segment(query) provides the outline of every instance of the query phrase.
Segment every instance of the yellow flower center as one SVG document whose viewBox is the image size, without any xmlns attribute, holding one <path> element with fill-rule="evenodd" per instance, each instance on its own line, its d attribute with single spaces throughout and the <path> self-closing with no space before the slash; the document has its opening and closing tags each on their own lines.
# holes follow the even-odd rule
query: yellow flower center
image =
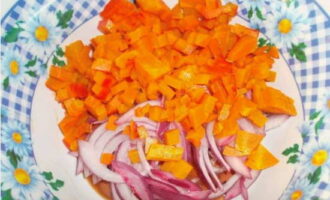
<svg viewBox="0 0 330 200">
<path fill-rule="evenodd" d="M 21 134 L 17 132 L 14 132 L 12 135 L 12 140 L 17 143 L 20 144 L 21 143 L 23 139 Z"/>
<path fill-rule="evenodd" d="M 291 200 L 300 200 L 303 196 L 303 192 L 301 190 L 298 190 L 294 191 L 291 195 Z"/>
<path fill-rule="evenodd" d="M 19 71 L 20 67 L 18 62 L 14 60 L 12 60 L 9 64 L 9 66 L 11 74 L 16 75 L 20 72 Z"/>
<path fill-rule="evenodd" d="M 279 32 L 285 34 L 289 33 L 292 29 L 292 24 L 290 20 L 286 18 L 282 19 L 281 19 L 278 24 L 278 28 Z"/>
<path fill-rule="evenodd" d="M 16 170 L 15 168 L 14 175 L 14 176 L 17 182 L 23 185 L 27 185 L 30 184 L 31 180 L 30 176 L 24 169 L 18 168 Z"/>
<path fill-rule="evenodd" d="M 329 110 L 330 108 L 330 99 L 327 100 L 327 106 Z"/>
<path fill-rule="evenodd" d="M 38 26 L 35 30 L 35 37 L 38 41 L 43 42 L 47 40 L 48 38 L 48 34 L 49 34 L 47 29 L 43 26 Z"/>
<path fill-rule="evenodd" d="M 317 151 L 313 154 L 311 161 L 314 166 L 321 166 L 327 161 L 328 157 L 328 152 L 325 150 L 322 149 Z"/>
</svg>

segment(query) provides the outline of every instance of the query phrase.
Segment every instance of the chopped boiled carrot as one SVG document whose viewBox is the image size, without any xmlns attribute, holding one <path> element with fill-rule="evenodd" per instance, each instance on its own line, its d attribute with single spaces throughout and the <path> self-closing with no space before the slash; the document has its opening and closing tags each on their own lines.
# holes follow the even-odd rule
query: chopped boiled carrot
<svg viewBox="0 0 330 200">
<path fill-rule="evenodd" d="M 268 120 L 266 116 L 261 111 L 257 109 L 255 109 L 250 112 L 249 113 L 247 117 L 252 122 L 259 127 L 263 127 L 267 121 Z"/>
<path fill-rule="evenodd" d="M 165 161 L 170 161 L 179 160 L 182 158 L 183 152 L 184 150 L 180 147 L 176 147 L 168 145 L 158 144 L 151 144 L 147 153 L 146 157 L 148 160 Z"/>
<path fill-rule="evenodd" d="M 103 120 L 107 117 L 107 113 L 105 105 L 98 99 L 90 95 L 85 99 L 85 105 L 88 111 L 93 115 L 99 120 Z"/>
<path fill-rule="evenodd" d="M 244 156 L 247 154 L 245 153 L 244 153 L 231 146 L 226 145 L 224 148 L 222 153 L 227 156 Z"/>
<path fill-rule="evenodd" d="M 172 99 L 175 94 L 175 92 L 169 87 L 165 84 L 164 83 L 160 83 L 159 85 L 159 89 L 160 93 L 166 97 L 166 99 L 170 100 L 171 99 Z"/>
<path fill-rule="evenodd" d="M 75 79 L 77 74 L 76 74 L 72 71 L 68 70 L 67 67 L 59 67 L 53 66 L 50 68 L 50 72 L 49 72 L 51 77 L 55 78 L 62 81 L 74 81 Z"/>
<path fill-rule="evenodd" d="M 164 121 L 164 114 L 163 116 L 164 112 L 163 109 L 159 106 L 150 106 L 149 111 L 149 118 L 152 120 L 159 122 Z"/>
<path fill-rule="evenodd" d="M 200 142 L 201 140 L 205 135 L 205 130 L 202 126 L 198 127 L 192 130 L 188 131 L 187 136 L 186 134 L 186 139 L 190 142 L 196 147 L 199 147 L 200 146 Z"/>
<path fill-rule="evenodd" d="M 244 131 L 239 130 L 237 133 L 235 143 L 235 149 L 236 149 L 241 152 L 245 155 L 249 155 L 259 144 L 264 137 L 265 136 L 261 134 L 251 133 Z"/>
<path fill-rule="evenodd" d="M 226 59 L 227 61 L 232 62 L 236 61 L 240 58 L 245 56 L 254 51 L 257 47 L 257 37 L 256 37 L 248 35 L 241 37 L 230 51 Z"/>
<path fill-rule="evenodd" d="M 279 160 L 261 144 L 252 152 L 251 153 L 248 157 L 245 163 L 249 168 L 256 170 L 262 170 L 273 166 L 279 162 Z"/>
<path fill-rule="evenodd" d="M 140 163 L 140 158 L 137 150 L 135 149 L 131 150 L 129 150 L 128 153 L 128 158 L 130 159 L 131 163 L 136 164 L 136 163 Z"/>
<path fill-rule="evenodd" d="M 105 165 L 110 165 L 114 159 L 114 155 L 110 153 L 102 153 L 100 158 L 100 162 Z"/>
<path fill-rule="evenodd" d="M 112 63 L 111 61 L 105 59 L 99 58 L 98 58 L 94 60 L 92 64 L 92 69 L 106 72 L 110 72 L 111 71 Z"/>
<path fill-rule="evenodd" d="M 253 94 L 253 97 L 256 99 L 258 106 L 261 110 L 265 112 L 277 114 L 281 114 L 296 115 L 297 113 L 295 108 L 293 104 L 293 99 L 287 96 L 279 90 L 269 87 L 265 87 L 267 88 L 261 89 L 260 94 L 256 93 Z"/>
<path fill-rule="evenodd" d="M 149 53 L 146 52 L 141 54 L 136 57 L 136 68 L 140 76 L 145 78 L 148 80 L 155 80 L 161 77 L 170 71 L 171 69 L 168 63 L 163 62 L 156 57 L 150 53 Z"/>
<path fill-rule="evenodd" d="M 108 119 L 106 126 L 106 129 L 109 130 L 114 130 L 118 127 L 117 126 L 116 122 L 118 118 L 119 117 L 115 115 L 111 115 Z"/>
<path fill-rule="evenodd" d="M 179 143 L 180 141 L 180 133 L 178 129 L 173 129 L 166 131 L 164 134 L 164 136 L 165 144 L 170 145 L 175 145 Z"/>
<path fill-rule="evenodd" d="M 189 163 L 183 160 L 178 160 L 180 161 L 167 161 L 163 163 L 160 167 L 161 170 L 166 172 L 170 172 L 175 177 L 179 179 L 183 179 L 187 178 L 187 177 L 192 170 L 194 168 Z"/>
<path fill-rule="evenodd" d="M 220 111 L 218 116 L 218 120 L 222 120 L 220 121 L 227 119 L 230 113 L 231 105 L 229 104 L 223 104 L 223 105 Z"/>
<path fill-rule="evenodd" d="M 74 116 L 78 116 L 85 112 L 86 111 L 84 103 L 82 100 L 74 99 L 69 99 L 65 101 L 64 100 L 64 104 L 65 108 L 69 115 Z"/>
<path fill-rule="evenodd" d="M 68 86 L 68 82 L 65 82 L 55 78 L 51 77 L 49 77 L 46 82 L 46 86 L 50 89 L 56 92 L 58 90 L 64 88 L 67 84 Z"/>
<path fill-rule="evenodd" d="M 183 39 L 180 38 L 175 42 L 174 47 L 175 49 L 183 53 L 184 54 L 188 55 L 192 53 L 194 51 L 195 47 Z"/>
<path fill-rule="evenodd" d="M 144 139 L 148 137 L 148 133 L 147 129 L 143 126 L 138 126 L 137 128 L 137 132 L 139 136 L 139 138 Z"/>
<path fill-rule="evenodd" d="M 137 126 L 135 122 L 131 121 L 129 125 L 125 127 L 124 131 L 122 132 L 125 134 L 127 134 L 130 138 L 130 139 L 134 140 L 132 139 L 137 139 L 139 136 L 137 130 Z"/>
<path fill-rule="evenodd" d="M 142 117 L 146 115 L 148 112 L 149 114 L 150 104 L 148 104 L 142 107 L 137 108 L 135 111 L 135 115 L 138 117 Z"/>
<path fill-rule="evenodd" d="M 46 84 L 56 95 L 56 100 L 62 104 L 65 110 L 65 116 L 59 125 L 63 135 L 63 143 L 72 151 L 78 151 L 78 140 L 85 140 L 93 129 L 92 120 L 107 120 L 106 128 L 114 131 L 117 127 L 116 120 L 121 115 L 132 109 L 138 104 L 151 100 L 160 101 L 160 106 L 148 105 L 137 108 L 134 113 L 136 117 L 145 117 L 156 122 L 174 122 L 182 124 L 183 130 L 174 129 L 170 125 L 170 130 L 164 133 L 161 141 L 154 140 L 147 126 L 138 126 L 133 120 L 124 128 L 123 133 L 134 139 L 144 140 L 147 160 L 166 161 L 162 166 L 164 170 L 169 172 L 178 178 L 186 178 L 190 170 L 189 164 L 182 161 L 183 148 L 174 147 L 185 139 L 197 148 L 205 136 L 205 128 L 208 122 L 214 122 L 213 134 L 215 138 L 236 137 L 234 144 L 224 147 L 223 154 L 230 156 L 248 156 L 247 165 L 254 169 L 267 167 L 276 162 L 260 145 L 263 135 L 241 131 L 237 120 L 243 117 L 258 127 L 264 127 L 267 120 L 266 113 L 277 114 L 297 115 L 293 100 L 278 90 L 267 86 L 268 82 L 275 81 L 276 75 L 272 68 L 276 58 L 280 57 L 278 49 L 274 46 L 258 46 L 259 31 L 239 24 L 233 24 L 229 22 L 237 13 L 238 6 L 232 3 L 223 4 L 217 0 L 181 0 L 171 9 L 161 0 L 138 0 L 134 3 L 128 0 L 111 0 L 100 13 L 99 29 L 103 33 L 91 39 L 90 45 L 79 40 L 67 45 L 64 53 L 67 64 L 61 67 L 51 66 Z M 134 150 L 128 154 L 132 163 L 140 162 L 138 152 Z M 259 161 L 261 155 L 267 157 L 266 161 Z M 181 130 L 185 133 L 185 137 L 181 139 Z M 105 159 L 104 163 L 108 164 L 112 162 Z"/>
</svg>

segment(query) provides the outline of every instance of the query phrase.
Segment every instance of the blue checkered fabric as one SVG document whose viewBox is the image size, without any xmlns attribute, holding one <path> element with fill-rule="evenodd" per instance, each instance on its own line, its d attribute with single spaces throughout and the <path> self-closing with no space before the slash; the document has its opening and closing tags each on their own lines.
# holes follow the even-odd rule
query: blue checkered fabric
<svg viewBox="0 0 330 200">
<path fill-rule="evenodd" d="M 304 0 L 299 3 L 308 7 L 309 17 L 311 22 L 310 31 L 303 37 L 307 47 L 305 51 L 307 56 L 307 62 L 302 63 L 291 57 L 287 50 L 282 50 L 282 54 L 286 60 L 296 80 L 299 87 L 304 107 L 306 117 L 318 108 L 322 107 L 320 100 L 325 93 L 329 93 L 330 87 L 330 20 L 328 14 L 323 11 L 315 1 L 311 0 Z M 73 9 L 74 13 L 68 27 L 61 32 L 62 41 L 66 38 L 79 26 L 98 14 L 107 1 L 103 0 L 95 0 L 91 1 L 87 0 L 72 1 L 68 0 L 59 0 L 55 1 L 49 0 L 26 0 L 28 1 L 19 0 L 1 21 L 1 31 L 4 33 L 12 28 L 18 20 L 22 20 L 22 13 L 26 12 L 32 5 L 36 8 L 41 8 L 46 9 L 50 12 L 64 11 L 69 9 Z M 6 123 L 9 119 L 14 119 L 26 124 L 29 128 L 30 122 L 31 107 L 34 93 L 39 77 L 34 78 L 28 77 L 23 86 L 11 84 L 7 89 L 2 91 L 1 103 L 2 109 L 2 113 L 8 113 L 2 119 L 2 123 Z M 20 50 L 21 55 L 27 59 L 32 59 L 34 56 L 24 48 L 24 43 L 17 42 L 15 43 L 7 43 L 1 38 L 2 42 L 1 55 L 5 54 L 6 50 L 16 48 Z M 321 181 L 318 186 L 315 195 L 323 199 L 330 199 L 330 187 L 329 182 Z M 44 64 L 53 52 L 47 52 L 43 59 L 38 61 L 38 65 Z M 247 19 L 247 9 L 240 9 L 240 17 Z M 1 147 L 3 150 L 3 143 Z"/>
</svg>

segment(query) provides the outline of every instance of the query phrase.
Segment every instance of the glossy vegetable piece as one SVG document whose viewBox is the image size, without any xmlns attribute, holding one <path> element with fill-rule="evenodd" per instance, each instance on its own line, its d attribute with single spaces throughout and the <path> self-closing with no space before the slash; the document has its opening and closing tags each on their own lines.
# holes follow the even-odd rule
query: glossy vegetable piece
<svg viewBox="0 0 330 200">
<path fill-rule="evenodd" d="M 178 129 L 173 129 L 166 131 L 164 134 L 164 136 L 165 144 L 170 145 L 175 145 L 180 143 L 180 133 Z"/>
<path fill-rule="evenodd" d="M 142 53 L 136 57 L 136 68 L 140 76 L 145 78 L 145 79 L 150 81 L 155 80 L 161 77 L 167 73 L 171 70 L 170 66 L 166 63 L 160 60 L 149 52 L 146 52 Z"/>
<path fill-rule="evenodd" d="M 250 168 L 256 170 L 262 170 L 273 166 L 275 165 L 280 161 L 270 152 L 261 144 L 252 152 L 251 153 L 248 157 L 246 162 L 244 163 Z"/>
<path fill-rule="evenodd" d="M 266 88 L 260 88 L 258 92 L 257 88 L 253 91 L 257 90 L 253 95 L 253 99 L 257 102 L 259 108 L 263 111 L 268 113 L 279 114 L 287 114 L 293 116 L 297 114 L 296 110 L 294 106 L 294 102 L 293 99 L 285 95 L 284 93 L 277 89 L 269 87 L 264 87 Z"/>
<path fill-rule="evenodd" d="M 264 135 L 254 133 L 250 133 L 245 131 L 240 131 L 240 129 L 237 133 L 235 141 L 235 149 L 236 149 L 241 152 L 245 155 L 249 155 L 260 143 L 264 136 Z"/>
<path fill-rule="evenodd" d="M 110 165 L 114 159 L 114 155 L 110 153 L 102 153 L 100 158 L 100 162 L 103 164 L 108 165 Z"/>
<path fill-rule="evenodd" d="M 160 168 L 160 169 L 164 171 L 169 172 L 175 177 L 179 179 L 183 179 L 187 178 L 187 177 L 193 168 L 189 163 L 183 160 L 178 160 L 180 161 L 167 161 L 162 164 Z"/>
<path fill-rule="evenodd" d="M 64 100 L 64 104 L 65 108 L 69 115 L 74 116 L 78 116 L 84 113 L 86 110 L 84 103 L 82 100 L 80 100 L 72 98 L 73 99 L 69 99 L 65 101 Z"/>
<path fill-rule="evenodd" d="M 115 122 L 117 121 L 118 117 L 117 115 L 111 115 L 108 119 L 106 126 L 106 129 L 109 130 L 115 130 L 117 128 L 117 124 Z"/>
<path fill-rule="evenodd" d="M 107 113 L 105 105 L 99 100 L 91 95 L 89 95 L 85 100 L 85 105 L 88 111 L 99 120 L 103 120 L 107 117 Z"/>
<path fill-rule="evenodd" d="M 155 144 L 151 144 L 146 156 L 146 157 L 148 160 L 167 161 L 180 160 L 182 157 L 183 153 L 183 149 L 179 147 L 169 146 L 171 145 Z"/>
<path fill-rule="evenodd" d="M 140 160 L 138 152 L 136 149 L 134 149 L 129 151 L 128 152 L 128 157 L 133 164 L 138 163 L 140 163 Z"/>
<path fill-rule="evenodd" d="M 66 46 L 65 55 L 67 59 L 69 67 L 70 66 L 71 66 L 78 71 L 78 72 L 83 74 L 88 73 L 89 69 L 91 68 L 92 62 L 91 58 L 89 56 L 90 51 L 90 47 L 83 44 L 82 41 L 79 40 Z"/>
<path fill-rule="evenodd" d="M 251 53 L 256 50 L 257 46 L 257 37 L 247 35 L 242 37 L 241 37 L 230 51 L 226 59 L 229 62 L 234 62 L 243 57 Z"/>
</svg>

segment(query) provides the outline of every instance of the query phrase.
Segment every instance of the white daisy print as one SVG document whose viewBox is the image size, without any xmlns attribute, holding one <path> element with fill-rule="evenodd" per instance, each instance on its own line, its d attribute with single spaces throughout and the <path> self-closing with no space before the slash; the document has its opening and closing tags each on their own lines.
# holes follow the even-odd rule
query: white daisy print
<svg viewBox="0 0 330 200">
<path fill-rule="evenodd" d="M 288 5 L 288 4 L 284 2 L 275 3 L 271 13 L 267 15 L 265 23 L 266 33 L 275 45 L 279 47 L 286 47 L 291 48 L 292 44 L 298 43 L 298 40 L 308 28 L 307 23 L 308 25 L 308 13 L 302 10 L 297 7 L 292 3 Z"/>
<path fill-rule="evenodd" d="M 309 184 L 308 180 L 306 179 L 297 179 L 292 183 L 291 183 L 285 191 L 280 198 L 282 200 L 310 200 L 312 196 L 313 185 Z"/>
<path fill-rule="evenodd" d="M 18 50 L 8 50 L 4 52 L 3 53 L 1 60 L 1 70 L 3 77 L 3 78 L 8 80 L 8 84 L 12 85 L 17 84 L 23 84 L 25 80 L 27 74 L 26 73 L 26 68 L 24 67 L 25 63 L 25 59 L 20 53 Z"/>
<path fill-rule="evenodd" d="M 27 156 L 32 152 L 30 135 L 25 125 L 21 124 L 20 122 L 14 121 L 8 121 L 8 122 L 2 125 L 2 131 L 1 135 L 2 143 L 6 144 L 6 150 L 12 151 L 19 156 Z"/>
<path fill-rule="evenodd" d="M 322 167 L 322 176 L 325 177 L 329 176 L 330 168 L 330 148 L 329 144 L 330 140 L 330 135 L 326 130 L 322 132 L 319 135 L 318 139 L 314 138 L 316 137 L 311 137 L 307 143 L 303 146 L 303 153 L 301 156 L 301 161 L 302 167 L 308 171 L 308 172 L 312 172 L 318 168 L 318 167 Z"/>
<path fill-rule="evenodd" d="M 48 54 L 53 51 L 56 47 L 56 45 L 60 42 L 61 36 L 59 27 L 57 27 L 58 21 L 56 17 L 55 13 L 50 13 L 45 10 L 43 10 L 32 17 L 30 17 L 30 20 L 21 25 L 24 30 L 21 35 L 21 36 L 27 40 L 27 49 L 34 54 L 40 57 L 44 55 Z"/>
<path fill-rule="evenodd" d="M 28 157 L 23 157 L 21 161 L 17 163 L 17 167 L 14 167 L 9 161 L 6 156 L 2 155 L 1 162 L 1 173 L 2 175 L 1 180 L 2 190 L 10 190 L 12 198 L 15 199 L 33 200 L 40 199 L 44 199 L 45 195 L 44 191 L 47 190 L 47 187 L 43 181 L 43 178 L 38 171 L 32 160 Z"/>
</svg>

